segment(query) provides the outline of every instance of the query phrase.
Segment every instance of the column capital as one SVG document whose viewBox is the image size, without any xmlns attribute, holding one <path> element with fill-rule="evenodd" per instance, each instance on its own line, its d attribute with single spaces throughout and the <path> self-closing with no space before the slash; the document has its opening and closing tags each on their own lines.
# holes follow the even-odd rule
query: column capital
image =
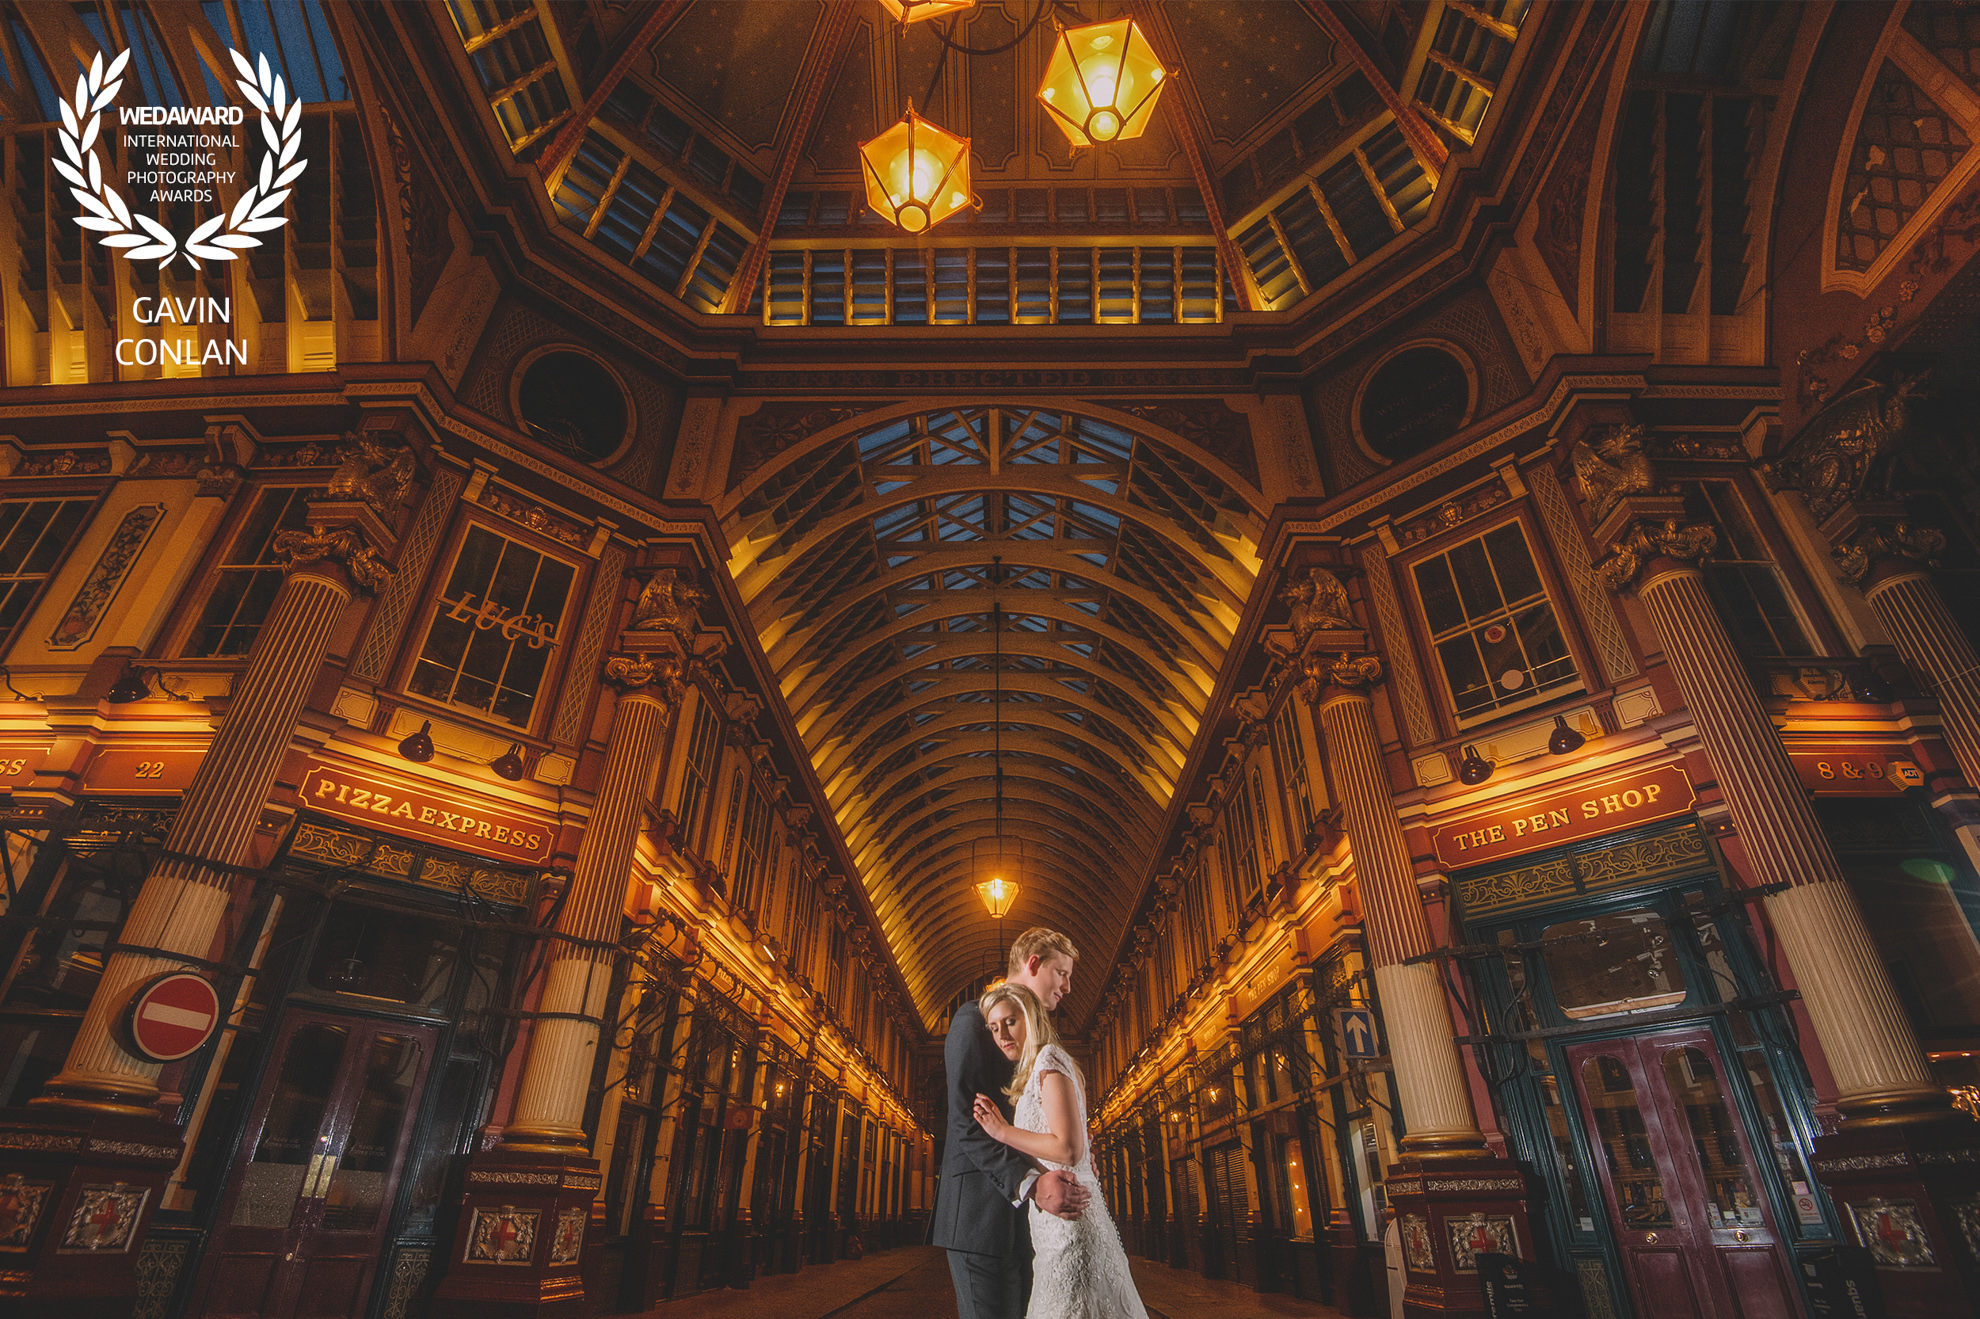
<svg viewBox="0 0 1980 1319">
<path fill-rule="evenodd" d="M 646 695 L 669 707 L 679 702 L 692 662 L 674 653 L 653 654 L 644 650 L 626 654 L 614 654 L 605 660 L 602 671 L 602 680 L 618 689 L 622 697 Z"/>
<path fill-rule="evenodd" d="M 1632 509 L 1630 505 L 1677 505 L 1676 513 L 1682 514 L 1682 501 L 1668 497 L 1625 500 L 1617 509 L 1618 513 L 1643 512 L 1643 520 L 1626 520 L 1619 529 L 1622 535 L 1608 542 L 1606 555 L 1595 565 L 1595 571 L 1609 590 L 1621 594 L 1636 589 L 1646 568 L 1659 561 L 1693 565 L 1710 553 L 1717 543 L 1717 531 L 1708 524 L 1683 522 L 1681 516 L 1665 516 L 1661 522 L 1654 520 L 1654 513 L 1667 511 L 1661 508 Z M 1613 516 L 1604 524 L 1617 521 Z"/>
<path fill-rule="evenodd" d="M 1303 660 L 1299 690 L 1302 700 L 1309 705 L 1320 703 L 1324 694 L 1330 697 L 1336 692 L 1360 694 L 1384 678 L 1384 666 L 1380 656 L 1372 652 L 1357 653 L 1342 651 L 1330 658 L 1317 654 Z"/>
<path fill-rule="evenodd" d="M 1938 528 L 1912 524 L 1901 503 L 1852 501 L 1836 508 L 1820 527 L 1830 541 L 1839 580 L 1867 595 L 1888 579 L 1922 569 L 1935 568 L 1948 540 Z"/>
<path fill-rule="evenodd" d="M 311 505 L 312 525 L 306 530 L 285 530 L 277 533 L 272 544 L 274 553 L 283 558 L 285 573 L 313 570 L 320 572 L 334 565 L 353 587 L 375 595 L 390 585 L 393 575 L 364 535 L 356 527 L 331 525 L 329 519 L 313 521 L 317 505 Z"/>
</svg>

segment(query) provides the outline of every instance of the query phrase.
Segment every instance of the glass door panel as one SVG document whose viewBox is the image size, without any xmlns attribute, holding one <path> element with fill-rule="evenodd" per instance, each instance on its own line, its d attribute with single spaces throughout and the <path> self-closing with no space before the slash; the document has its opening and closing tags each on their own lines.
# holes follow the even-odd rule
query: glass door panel
<svg viewBox="0 0 1980 1319">
<path fill-rule="evenodd" d="M 1639 1103 L 1632 1070 L 1621 1057 L 1600 1053 L 1582 1063 L 1582 1085 L 1593 1112 L 1619 1219 L 1626 1228 L 1636 1231 L 1670 1227 L 1673 1223 L 1658 1154 L 1653 1148 L 1649 1127 Z"/>
<path fill-rule="evenodd" d="M 1710 1059 L 1696 1046 L 1667 1050 L 1662 1060 L 1666 1086 L 1680 1107 L 1705 1188 L 1705 1217 L 1713 1227 L 1756 1227 L 1764 1224 L 1758 1196 L 1745 1164 L 1741 1144 Z"/>
<path fill-rule="evenodd" d="M 281 1229 L 289 1226 L 306 1177 L 321 1168 L 321 1146 L 328 1141 L 325 1118 L 336 1085 L 349 1032 L 346 1028 L 324 1022 L 310 1022 L 291 1032 L 276 1068 L 276 1079 L 250 1161 L 244 1169 L 229 1223 L 242 1227 Z"/>
</svg>

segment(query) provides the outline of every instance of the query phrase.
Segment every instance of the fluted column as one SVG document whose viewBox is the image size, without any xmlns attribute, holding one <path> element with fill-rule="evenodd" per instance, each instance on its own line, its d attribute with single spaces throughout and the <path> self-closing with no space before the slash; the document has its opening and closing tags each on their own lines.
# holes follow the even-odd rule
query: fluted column
<svg viewBox="0 0 1980 1319">
<path fill-rule="evenodd" d="M 1404 834 L 1396 814 L 1366 685 L 1380 678 L 1380 661 L 1371 656 L 1354 659 L 1344 656 L 1326 671 L 1327 685 L 1315 693 L 1330 764 L 1338 787 L 1365 921 L 1369 958 L 1380 997 L 1392 1064 L 1408 1133 L 1402 1143 L 1404 1153 L 1417 1159 L 1478 1158 L 1484 1151 L 1442 985 L 1433 962 L 1404 963 L 1435 946 L 1419 894 Z"/>
<path fill-rule="evenodd" d="M 1717 542 L 1712 527 L 1653 516 L 1681 511 L 1659 498 L 1642 500 L 1653 519 L 1629 523 L 1633 510 L 1618 506 L 1608 525 L 1628 528 L 1601 567 L 1610 589 L 1636 591 L 1655 625 L 1673 676 L 1707 754 L 1758 882 L 1791 886 L 1765 900 L 1837 1086 L 1845 1119 L 1934 1116 L 1947 1109 L 1947 1093 L 1933 1082 L 1919 1045 L 1808 797 L 1694 566 Z"/>
<path fill-rule="evenodd" d="M 632 858 L 681 668 L 675 660 L 620 657 L 607 661 L 604 676 L 621 690 L 614 714 L 605 769 L 579 851 L 571 887 L 556 924 L 557 939 L 549 963 L 513 1118 L 502 1140 L 510 1148 L 586 1152 L 583 1113 L 602 1029 Z"/>
<path fill-rule="evenodd" d="M 1980 655 L 1952 616 L 1927 568 L 1945 546 L 1943 533 L 1901 521 L 1886 525 L 1872 522 L 1837 550 L 1841 577 L 1863 592 L 1906 664 L 1927 682 L 1939 701 L 1944 736 L 1967 782 L 1980 787 Z"/>
<path fill-rule="evenodd" d="M 117 939 L 130 950 L 112 953 L 62 1070 L 33 1102 L 135 1114 L 151 1112 L 161 1065 L 134 1057 L 119 1045 L 113 1028 L 135 985 L 207 955 L 220 924 L 234 876 L 249 858 L 255 828 L 336 624 L 358 585 L 374 591 L 390 579 L 364 535 L 350 528 L 319 528 L 280 533 L 274 547 L 290 559 L 286 577 L 257 638 L 227 714 L 185 793 L 159 861 L 151 869 Z"/>
</svg>

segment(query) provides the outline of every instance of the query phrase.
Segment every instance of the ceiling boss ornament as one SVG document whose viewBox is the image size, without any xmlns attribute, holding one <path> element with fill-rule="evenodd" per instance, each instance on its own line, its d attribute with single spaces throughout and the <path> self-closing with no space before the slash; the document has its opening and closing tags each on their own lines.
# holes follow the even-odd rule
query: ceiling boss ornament
<svg viewBox="0 0 1980 1319">
<path fill-rule="evenodd" d="M 102 113 L 118 96 L 131 53 L 127 48 L 105 67 L 101 51 L 77 80 L 73 99 L 61 103 L 62 122 L 56 133 L 64 155 L 51 158 L 84 213 L 76 218 L 79 226 L 97 233 L 99 245 L 122 249 L 131 260 L 156 260 L 161 267 L 182 256 L 197 270 L 203 260 L 236 260 L 240 251 L 260 246 L 263 240 L 255 235 L 287 225 L 281 209 L 308 160 L 296 158 L 301 144 L 301 100 L 290 100 L 283 78 L 274 74 L 265 54 L 254 64 L 235 49 L 228 52 L 241 76 L 235 85 L 260 114 L 260 127 L 266 146 L 256 182 L 243 190 L 231 210 L 223 209 L 198 225 L 183 241 L 152 216 L 132 208 L 105 174 L 97 150 Z M 125 125 L 219 127 L 242 123 L 245 112 L 229 106 L 188 109 L 149 106 L 119 111 Z M 187 134 L 197 150 L 159 153 L 163 156 L 188 155 L 194 163 L 182 171 L 188 182 L 230 178 L 197 135 Z M 160 169 L 151 175 L 163 192 L 170 171 Z M 138 179 L 141 172 L 132 170 L 126 179 Z M 231 137 L 213 143 L 233 145 Z"/>
</svg>

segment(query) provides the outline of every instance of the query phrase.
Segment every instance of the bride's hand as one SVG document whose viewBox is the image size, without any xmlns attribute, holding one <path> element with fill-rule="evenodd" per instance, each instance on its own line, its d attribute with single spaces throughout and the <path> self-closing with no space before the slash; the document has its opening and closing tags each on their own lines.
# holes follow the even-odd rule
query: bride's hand
<svg viewBox="0 0 1980 1319">
<path fill-rule="evenodd" d="M 994 1101 L 979 1093 L 975 1098 L 972 1109 L 975 1120 L 992 1138 L 1004 1143 L 1012 1128 Z"/>
</svg>

